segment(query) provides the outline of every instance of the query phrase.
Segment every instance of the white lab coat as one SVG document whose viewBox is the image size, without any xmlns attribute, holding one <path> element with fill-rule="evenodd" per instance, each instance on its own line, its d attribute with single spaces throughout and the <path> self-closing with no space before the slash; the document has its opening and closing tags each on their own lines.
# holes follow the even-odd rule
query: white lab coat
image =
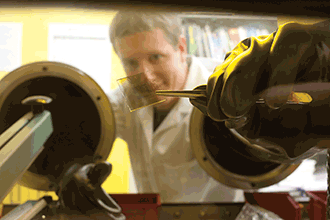
<svg viewBox="0 0 330 220">
<path fill-rule="evenodd" d="M 194 158 L 190 144 L 189 129 L 190 116 L 193 108 L 188 99 L 182 98 L 174 107 L 159 126 L 155 132 L 153 130 L 153 107 L 151 106 L 140 109 L 130 113 L 120 90 L 116 89 L 109 94 L 109 98 L 114 111 L 116 123 L 116 136 L 126 141 L 128 145 L 131 163 L 137 189 L 139 193 L 159 193 L 161 197 L 161 201 L 169 203 L 176 202 L 228 202 L 233 201 L 238 202 L 244 200 L 243 191 L 233 189 L 219 183 L 209 176 L 199 165 L 196 159 Z M 189 70 L 189 74 L 185 89 L 192 89 L 201 84 L 206 84 L 210 73 L 196 57 L 189 57 L 191 64 Z"/>
</svg>

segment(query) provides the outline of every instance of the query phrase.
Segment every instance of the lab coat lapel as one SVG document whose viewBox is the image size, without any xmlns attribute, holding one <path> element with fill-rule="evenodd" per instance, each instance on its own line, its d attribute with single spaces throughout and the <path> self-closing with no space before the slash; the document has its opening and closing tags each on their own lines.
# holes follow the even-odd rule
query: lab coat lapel
<svg viewBox="0 0 330 220">
<path fill-rule="evenodd" d="M 153 131 L 153 107 L 150 106 L 137 110 L 138 117 L 139 119 L 147 141 L 150 152 L 151 152 L 152 141 Z"/>
</svg>

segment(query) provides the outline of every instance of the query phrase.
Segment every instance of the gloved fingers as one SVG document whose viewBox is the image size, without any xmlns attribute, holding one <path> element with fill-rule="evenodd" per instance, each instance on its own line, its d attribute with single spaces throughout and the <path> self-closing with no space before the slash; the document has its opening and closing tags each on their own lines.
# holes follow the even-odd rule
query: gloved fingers
<svg viewBox="0 0 330 220">
<path fill-rule="evenodd" d="M 241 42 L 241 44 L 245 43 L 246 49 L 236 57 L 232 61 L 228 66 L 223 74 L 223 85 L 219 105 L 223 114 L 230 118 L 236 118 L 245 115 L 258 99 L 257 94 L 261 91 L 267 88 L 269 72 L 267 62 L 269 50 L 273 39 L 273 35 L 268 36 L 252 37 L 248 40 L 250 41 Z M 219 97 L 217 93 L 213 93 L 210 98 L 209 102 L 214 104 Z M 219 79 L 217 84 L 221 84 Z"/>
<path fill-rule="evenodd" d="M 228 65 L 228 61 L 227 61 L 221 66 L 220 64 L 220 68 L 216 69 L 216 72 L 209 77 L 207 87 L 207 107 L 206 111 L 208 112 L 208 115 L 212 120 L 217 121 L 223 121 L 229 118 L 223 113 L 221 108 L 220 105 L 220 99 L 223 86 L 223 71 L 225 71 L 221 67 L 226 65 L 226 62 Z"/>
<path fill-rule="evenodd" d="M 269 79 L 268 87 L 273 87 L 273 86 L 294 84 L 299 76 L 302 75 L 308 74 L 307 66 L 311 66 L 316 61 L 310 60 L 312 58 L 316 59 L 315 54 L 315 48 L 312 42 L 313 39 L 311 35 L 305 30 L 306 26 L 301 24 L 293 23 L 284 26 L 277 31 L 274 42 L 270 50 L 269 57 L 269 62 L 272 72 Z M 293 86 L 291 87 L 285 87 L 285 89 L 278 90 L 278 95 L 273 94 L 270 96 L 266 95 L 265 101 L 269 107 L 275 109 L 286 104 L 288 98 L 293 91 Z"/>
<path fill-rule="evenodd" d="M 68 208 L 73 210 L 77 210 L 81 212 L 85 210 L 86 210 L 86 200 L 85 196 L 82 191 L 81 193 L 81 188 L 77 186 L 73 179 L 72 182 L 68 183 L 66 188 L 62 193 L 60 196 L 63 202 L 62 206 L 65 208 Z"/>
<path fill-rule="evenodd" d="M 295 85 L 295 91 L 307 91 L 315 100 L 308 104 L 292 104 L 284 105 L 278 109 L 272 109 L 264 104 L 258 104 L 252 107 L 248 123 L 243 127 L 236 131 L 246 138 L 252 139 L 259 143 L 264 140 L 275 145 L 283 147 L 288 155 L 292 158 L 299 156 L 311 148 L 316 146 L 321 147 L 325 147 L 330 146 L 330 133 L 328 127 L 330 123 L 330 118 L 326 116 L 330 110 L 330 96 L 320 96 L 325 90 L 330 89 L 330 83 L 309 83 L 302 85 Z M 316 97 L 325 98 L 324 100 L 316 100 Z"/>
<path fill-rule="evenodd" d="M 218 66 L 215 71 L 209 79 L 207 88 L 208 100 L 208 105 L 207 110 L 209 115 L 213 120 L 220 121 L 240 117 L 246 114 L 259 98 L 264 98 L 266 105 L 271 108 L 275 109 L 286 104 L 288 97 L 294 92 L 293 87 L 288 87 L 280 91 L 270 90 L 266 91 L 266 89 L 281 85 L 292 85 L 301 82 L 326 82 L 330 81 L 329 66 L 330 48 L 323 41 L 327 40 L 321 35 L 308 25 L 290 23 L 279 28 L 277 32 L 267 36 L 251 37 L 241 42 L 236 47 L 226 58 L 225 62 Z M 263 93 L 264 97 L 259 97 Z M 318 28 L 324 29 L 324 26 Z M 274 94 L 266 94 L 268 92 Z"/>
<path fill-rule="evenodd" d="M 259 97 L 264 100 L 266 105 L 272 109 L 277 109 L 286 104 L 289 99 L 293 94 L 294 89 L 294 85 L 293 84 L 289 84 L 287 85 L 279 85 L 271 87 L 265 90 L 261 93 L 260 93 Z M 294 98 L 292 97 L 290 100 L 291 100 Z"/>
<path fill-rule="evenodd" d="M 88 210 L 97 207 L 96 203 L 92 200 L 93 193 L 86 184 L 85 182 L 80 179 L 76 179 L 79 177 L 84 178 L 80 175 L 74 175 L 79 173 L 77 172 L 82 172 L 82 173 L 86 172 L 90 169 L 90 165 L 86 165 L 78 169 L 70 169 L 66 176 L 62 180 L 60 190 L 57 192 L 62 208 L 66 209 L 75 210 L 84 213 Z M 76 168 L 78 167 L 72 166 Z"/>
<path fill-rule="evenodd" d="M 102 161 L 102 162 L 95 164 L 95 166 L 89 171 L 87 175 L 90 181 L 93 186 L 98 186 L 102 185 L 102 184 L 110 174 L 112 170 L 112 164 L 106 161 Z"/>
<path fill-rule="evenodd" d="M 190 98 L 189 100 L 191 104 L 201 111 L 203 114 L 207 116 L 208 115 L 207 108 L 207 98 L 206 96 L 204 97 Z M 193 89 L 196 90 L 200 90 L 205 91 L 205 95 L 206 93 L 206 85 L 200 85 L 202 86 L 197 86 L 197 87 Z"/>
<path fill-rule="evenodd" d="M 206 109 L 207 103 L 207 98 L 205 97 L 206 98 L 202 97 L 197 98 L 199 99 L 189 99 L 191 104 L 201 111 L 203 114 L 207 116 L 208 114 L 207 107 Z"/>
</svg>

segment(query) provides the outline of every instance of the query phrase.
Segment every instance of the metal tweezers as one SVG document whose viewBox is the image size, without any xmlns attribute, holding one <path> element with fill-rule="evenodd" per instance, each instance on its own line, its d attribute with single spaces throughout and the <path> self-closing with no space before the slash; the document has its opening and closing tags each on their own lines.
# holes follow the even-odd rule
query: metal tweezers
<svg viewBox="0 0 330 220">
<path fill-rule="evenodd" d="M 189 98 L 193 99 L 195 98 L 206 97 L 206 91 L 200 90 L 185 90 L 181 91 L 163 90 L 157 90 L 156 93 L 156 95 L 163 96 L 178 97 L 185 98 Z M 299 94 L 303 94 L 306 96 L 310 97 L 307 102 L 298 102 L 293 100 L 289 100 L 288 99 L 287 104 L 307 104 L 311 102 L 312 100 L 313 99 L 306 93 L 300 93 Z M 258 104 L 264 104 L 265 102 L 265 100 L 263 99 L 259 99 L 255 102 Z"/>
</svg>

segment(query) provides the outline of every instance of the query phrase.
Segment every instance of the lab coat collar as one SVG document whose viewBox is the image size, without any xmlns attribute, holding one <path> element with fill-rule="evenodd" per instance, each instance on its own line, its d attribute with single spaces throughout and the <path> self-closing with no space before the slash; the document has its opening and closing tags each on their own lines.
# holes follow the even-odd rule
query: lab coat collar
<svg viewBox="0 0 330 220">
<path fill-rule="evenodd" d="M 210 74 L 204 65 L 194 56 L 188 56 L 187 58 L 191 60 L 191 64 L 189 68 L 189 73 L 186 84 L 184 88 L 184 90 L 191 90 L 200 85 L 208 83 L 207 82 L 207 80 Z M 190 102 L 188 98 L 181 98 L 178 103 L 178 111 L 184 114 L 188 114 L 191 109 L 192 104 Z"/>
<path fill-rule="evenodd" d="M 141 125 L 146 136 L 147 142 L 148 142 L 149 150 L 151 150 L 152 143 L 153 125 L 153 106 L 150 106 L 143 108 L 136 111 L 135 114 L 137 114 L 138 118 L 140 119 Z"/>
</svg>

